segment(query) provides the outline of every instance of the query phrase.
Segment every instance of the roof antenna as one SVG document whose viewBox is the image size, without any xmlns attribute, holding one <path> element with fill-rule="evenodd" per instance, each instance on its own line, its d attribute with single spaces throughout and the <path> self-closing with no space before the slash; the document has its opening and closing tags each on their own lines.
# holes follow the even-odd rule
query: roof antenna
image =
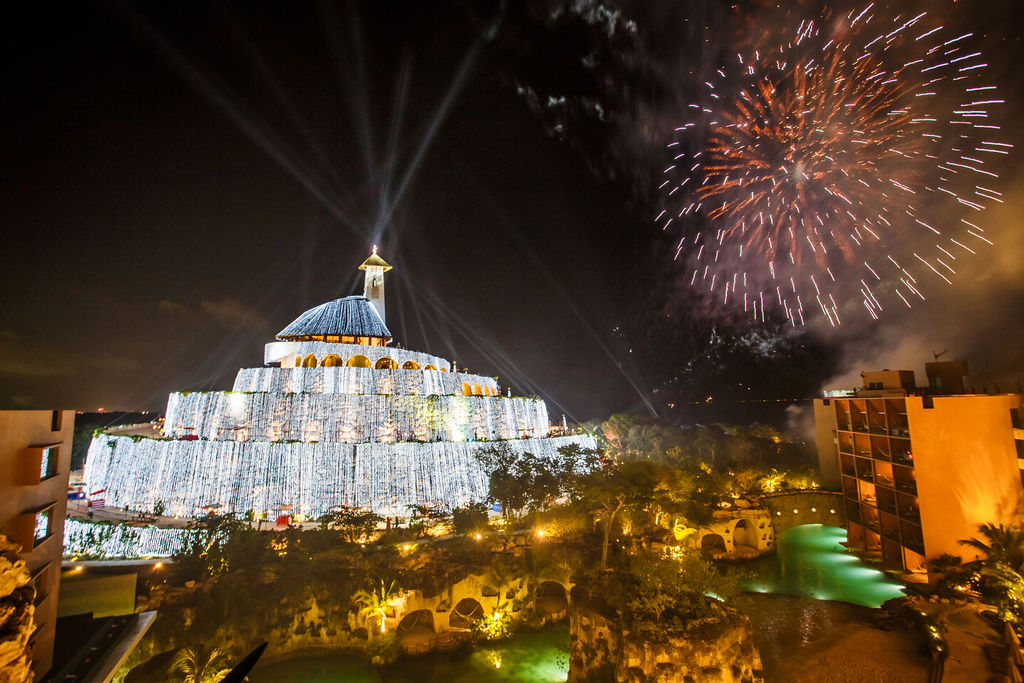
<svg viewBox="0 0 1024 683">
<path fill-rule="evenodd" d="M 941 356 L 947 353 L 948 349 L 949 348 L 945 349 L 941 352 L 937 353 L 933 350 L 932 351 L 933 356 L 935 361 L 937 362 Z"/>
</svg>

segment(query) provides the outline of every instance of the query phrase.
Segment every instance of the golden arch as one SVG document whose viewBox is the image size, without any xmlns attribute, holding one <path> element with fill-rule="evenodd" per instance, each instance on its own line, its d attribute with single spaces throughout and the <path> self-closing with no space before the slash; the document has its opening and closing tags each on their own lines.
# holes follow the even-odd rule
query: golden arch
<svg viewBox="0 0 1024 683">
<path fill-rule="evenodd" d="M 367 356 L 359 354 L 353 356 L 347 361 L 346 366 L 352 367 L 371 368 L 372 364 Z"/>
<path fill-rule="evenodd" d="M 339 355 L 335 354 L 329 354 L 322 359 L 321 366 L 324 367 L 332 367 L 341 366 L 344 364 L 342 359 Z"/>
<path fill-rule="evenodd" d="M 379 359 L 376 363 L 374 367 L 377 369 L 397 369 L 398 367 L 397 363 L 392 359 L 388 357 L 384 357 Z"/>
<path fill-rule="evenodd" d="M 419 364 L 414 361 L 410 360 L 403 363 L 402 369 L 407 369 L 416 370 L 420 369 Z"/>
<path fill-rule="evenodd" d="M 297 368 L 302 366 L 302 363 L 303 359 L 301 355 L 297 355 L 295 359 L 294 366 L 295 367 Z"/>
<path fill-rule="evenodd" d="M 478 384 L 474 384 L 473 387 L 473 395 L 478 395 L 476 396 L 482 395 L 482 391 L 480 385 Z"/>
<path fill-rule="evenodd" d="M 437 368 L 433 365 L 432 364 L 428 364 L 422 369 L 427 370 L 437 370 Z"/>
<path fill-rule="evenodd" d="M 462 386 L 463 395 L 466 396 L 471 396 L 472 394 L 472 387 L 467 383 L 463 383 Z"/>
<path fill-rule="evenodd" d="M 302 360 L 302 367 L 317 367 L 317 357 L 313 354 L 309 354 Z"/>
</svg>

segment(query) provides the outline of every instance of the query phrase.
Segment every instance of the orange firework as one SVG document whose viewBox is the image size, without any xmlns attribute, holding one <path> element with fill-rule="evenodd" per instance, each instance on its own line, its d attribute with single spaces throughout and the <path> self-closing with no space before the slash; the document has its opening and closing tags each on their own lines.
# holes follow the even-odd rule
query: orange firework
<svg viewBox="0 0 1024 683">
<path fill-rule="evenodd" d="M 970 241 L 989 243 L 975 217 L 990 203 L 1002 201 L 988 180 L 998 177 L 985 162 L 1009 152 L 988 109 L 1002 101 L 985 81 L 982 54 L 971 49 L 970 34 L 948 36 L 941 26 L 928 25 L 925 14 L 883 22 L 871 5 L 830 23 L 828 32 L 810 20 L 802 23 L 789 44 L 753 57 L 736 56 L 736 62 L 717 71 L 715 79 L 707 82 L 707 104 L 691 106 L 700 116 L 680 128 L 669 148 L 674 153 L 662 187 L 668 201 L 657 219 L 666 230 L 676 222 L 685 229 L 677 250 L 693 270 L 691 281 L 726 302 L 743 302 L 744 309 L 764 321 L 767 307 L 777 307 L 794 325 L 803 324 L 809 311 L 819 309 L 833 326 L 840 323 L 841 302 L 852 299 L 845 289 L 853 289 L 871 316 L 877 318 L 890 298 L 909 306 L 912 298 L 924 299 L 919 281 L 926 273 L 952 283 L 957 258 L 974 253 Z"/>
</svg>

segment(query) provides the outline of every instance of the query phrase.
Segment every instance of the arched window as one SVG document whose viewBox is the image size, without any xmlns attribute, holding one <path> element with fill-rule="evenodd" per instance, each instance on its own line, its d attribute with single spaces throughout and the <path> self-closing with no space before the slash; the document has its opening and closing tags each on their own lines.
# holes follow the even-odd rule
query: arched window
<svg viewBox="0 0 1024 683">
<path fill-rule="evenodd" d="M 317 367 L 317 357 L 313 354 L 309 354 L 304 358 L 302 363 L 303 367 Z"/>
<path fill-rule="evenodd" d="M 371 368 L 372 364 L 367 356 L 359 354 L 351 357 L 347 362 L 347 366 L 354 367 Z"/>
<path fill-rule="evenodd" d="M 294 366 L 297 368 L 302 366 L 302 360 L 303 360 L 301 355 L 297 355 L 295 359 L 295 361 Z"/>
<path fill-rule="evenodd" d="M 388 357 L 383 357 L 378 360 L 375 365 L 375 369 L 397 369 L 398 367 L 397 363 L 392 359 Z"/>
<path fill-rule="evenodd" d="M 467 383 L 463 383 L 462 386 L 463 395 L 466 396 L 471 396 L 472 394 L 472 387 Z"/>
<path fill-rule="evenodd" d="M 321 367 L 334 367 L 343 365 L 343 360 L 339 355 L 335 354 L 330 354 L 324 357 L 321 363 Z"/>
<path fill-rule="evenodd" d="M 433 365 L 432 364 L 428 364 L 422 369 L 427 370 L 437 370 L 437 368 Z"/>
<path fill-rule="evenodd" d="M 419 364 L 414 361 L 410 360 L 403 363 L 402 368 L 403 369 L 415 370 L 420 369 Z"/>
<path fill-rule="evenodd" d="M 478 395 L 476 396 L 482 395 L 482 393 L 481 388 L 479 384 L 474 384 L 473 387 L 473 395 Z"/>
</svg>

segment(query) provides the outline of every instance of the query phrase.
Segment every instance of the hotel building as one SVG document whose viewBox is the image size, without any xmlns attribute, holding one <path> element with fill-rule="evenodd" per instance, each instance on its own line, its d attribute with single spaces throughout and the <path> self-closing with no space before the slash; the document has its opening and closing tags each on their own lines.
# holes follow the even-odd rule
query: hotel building
<svg viewBox="0 0 1024 683">
<path fill-rule="evenodd" d="M 924 581 L 929 573 L 928 562 L 944 554 L 956 555 L 968 561 L 980 558 L 977 551 L 958 542 L 978 535 L 978 526 L 985 523 L 1009 523 L 1022 495 L 1022 457 L 1024 453 L 1024 430 L 1020 429 L 1021 395 L 964 393 L 963 377 L 968 371 L 965 361 L 926 363 L 929 387 L 915 388 L 913 372 L 888 370 L 862 373 L 863 387 L 853 391 L 831 392 L 814 403 L 823 484 L 842 488 L 850 547 L 879 560 L 883 568 L 905 574 L 907 579 Z"/>
<path fill-rule="evenodd" d="M 20 559 L 25 561 L 35 590 L 34 609 L 34 629 L 29 638 L 35 679 L 39 680 L 51 669 L 57 613 L 57 597 L 60 580 L 64 525 L 74 420 L 74 411 L 35 410 L 31 411 L 0 411 L 0 530 L 11 541 L 21 546 Z"/>
</svg>

